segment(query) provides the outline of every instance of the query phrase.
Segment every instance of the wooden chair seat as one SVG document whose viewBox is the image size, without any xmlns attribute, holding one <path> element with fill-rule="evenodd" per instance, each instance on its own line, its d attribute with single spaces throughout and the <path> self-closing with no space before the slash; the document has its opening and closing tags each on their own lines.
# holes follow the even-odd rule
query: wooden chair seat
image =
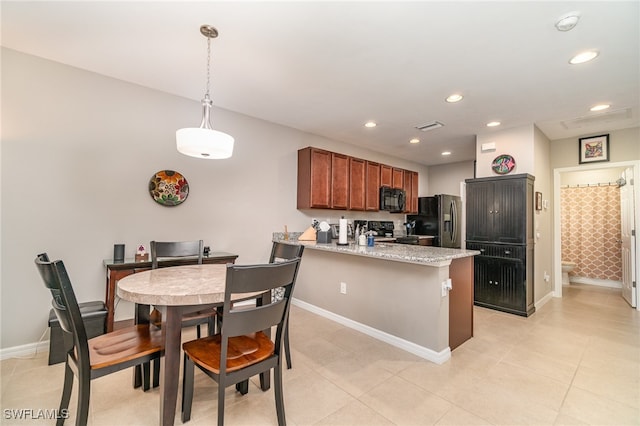
<svg viewBox="0 0 640 426">
<path fill-rule="evenodd" d="M 233 337 L 229 338 L 226 368 L 227 372 L 232 372 L 260 362 L 268 358 L 273 355 L 275 347 L 274 342 L 262 332 L 258 332 L 247 335 Z M 188 342 L 183 345 L 183 349 L 195 364 L 203 368 L 216 374 L 220 374 L 221 334 L 215 335 Z"/>
<path fill-rule="evenodd" d="M 282 371 L 282 353 L 284 329 L 288 319 L 291 298 L 300 262 L 300 257 L 285 262 L 257 265 L 227 265 L 224 300 L 221 327 L 218 334 L 183 343 L 184 356 L 182 396 L 182 422 L 190 421 L 194 391 L 194 371 L 196 367 L 217 382 L 218 406 L 217 410 L 218 426 L 224 426 L 225 395 L 226 387 L 234 385 L 241 394 L 247 394 L 249 378 L 261 374 L 261 383 L 273 369 L 274 385 L 274 393 L 278 426 L 286 426 L 286 419 L 284 405 Z M 284 291 L 281 299 L 264 304 L 234 304 L 231 300 L 248 293 L 272 294 L 272 290 L 283 287 Z M 275 326 L 275 339 L 271 338 L 270 333 Z"/>
<path fill-rule="evenodd" d="M 52 298 L 52 305 L 62 331 L 73 343 L 66 354 L 64 380 L 59 412 L 63 413 L 68 410 L 74 382 L 78 382 L 76 421 L 76 426 L 86 426 L 88 422 L 92 380 L 134 366 L 142 371 L 134 377 L 134 386 L 142 385 L 143 390 L 148 390 L 150 385 L 150 364 L 152 360 L 158 368 L 154 368 L 153 377 L 154 387 L 159 381 L 159 360 L 164 351 L 164 339 L 161 330 L 148 323 L 131 326 L 88 339 L 83 319 L 68 273 L 62 261 L 50 261 L 47 253 L 40 253 L 35 260 L 35 264 L 46 288 L 50 290 Z M 67 416 L 58 416 L 56 426 L 62 426 Z"/>
<path fill-rule="evenodd" d="M 142 324 L 118 330 L 88 340 L 90 365 L 92 370 L 97 370 L 114 366 L 142 357 L 152 354 L 163 349 L 164 341 L 162 331 L 152 326 Z"/>
</svg>

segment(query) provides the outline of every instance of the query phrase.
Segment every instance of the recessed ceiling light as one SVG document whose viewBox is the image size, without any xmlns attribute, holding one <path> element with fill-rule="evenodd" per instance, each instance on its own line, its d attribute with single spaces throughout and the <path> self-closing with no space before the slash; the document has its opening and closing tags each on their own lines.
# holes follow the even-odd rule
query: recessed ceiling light
<svg viewBox="0 0 640 426">
<path fill-rule="evenodd" d="M 595 50 L 591 50 L 583 52 L 582 52 L 570 59 L 569 63 L 572 64 L 579 64 L 587 62 L 592 60 L 596 58 L 599 54 L 599 52 Z"/>
<path fill-rule="evenodd" d="M 377 126 L 377 123 L 373 121 L 369 121 L 365 123 L 364 126 L 368 128 L 373 128 Z"/>
<path fill-rule="evenodd" d="M 451 155 L 451 152 L 449 151 L 445 151 L 441 153 L 442 156 L 446 156 Z"/>
<path fill-rule="evenodd" d="M 461 101 L 463 98 L 463 96 L 459 94 L 452 94 L 446 98 L 446 102 L 451 103 L 453 103 Z"/>
<path fill-rule="evenodd" d="M 489 127 L 495 127 L 500 125 L 501 123 L 498 121 L 494 121 L 487 123 L 486 126 Z"/>
<path fill-rule="evenodd" d="M 558 20 L 555 25 L 558 31 L 566 32 L 574 28 L 577 24 L 580 18 L 581 13 L 577 11 L 573 11 L 565 14 L 561 16 Z"/>
<path fill-rule="evenodd" d="M 416 138 L 414 138 L 410 140 L 409 143 L 414 144 L 416 144 L 420 142 L 420 139 Z"/>
<path fill-rule="evenodd" d="M 598 104 L 600 105 L 596 105 L 591 108 L 590 107 L 590 111 L 601 111 L 610 108 L 610 104 Z"/>
</svg>

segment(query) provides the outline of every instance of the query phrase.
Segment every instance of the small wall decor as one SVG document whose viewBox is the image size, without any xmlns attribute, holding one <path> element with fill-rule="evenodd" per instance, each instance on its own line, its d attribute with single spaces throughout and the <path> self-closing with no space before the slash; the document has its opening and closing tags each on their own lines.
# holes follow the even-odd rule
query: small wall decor
<svg viewBox="0 0 640 426">
<path fill-rule="evenodd" d="M 535 210 L 540 211 L 538 210 L 542 210 L 543 206 L 542 193 L 540 192 L 535 192 Z"/>
<path fill-rule="evenodd" d="M 598 162 L 604 162 L 609 161 L 609 134 L 594 136 L 582 138 L 579 139 L 579 164 Z"/>
<path fill-rule="evenodd" d="M 149 182 L 149 192 L 154 201 L 164 206 L 177 206 L 185 201 L 189 194 L 189 186 L 185 177 L 176 171 L 170 170 L 164 170 L 158 172 L 153 175 Z"/>
<path fill-rule="evenodd" d="M 515 159 L 510 155 L 502 154 L 504 155 L 500 155 L 493 160 L 491 167 L 494 172 L 501 175 L 510 173 L 514 168 L 516 164 Z"/>
</svg>

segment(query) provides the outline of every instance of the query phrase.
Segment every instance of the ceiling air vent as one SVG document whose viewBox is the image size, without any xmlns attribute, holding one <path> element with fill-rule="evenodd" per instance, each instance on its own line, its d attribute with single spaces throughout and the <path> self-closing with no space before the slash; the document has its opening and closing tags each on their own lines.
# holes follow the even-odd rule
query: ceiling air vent
<svg viewBox="0 0 640 426">
<path fill-rule="evenodd" d="M 420 130 L 424 132 L 432 130 L 443 127 L 445 125 L 444 124 L 437 121 L 434 121 L 430 122 L 420 126 L 416 126 L 416 129 Z"/>
<path fill-rule="evenodd" d="M 578 129 L 592 125 L 600 125 L 632 118 L 631 108 L 627 108 L 625 109 L 617 110 L 604 113 L 600 113 L 595 115 L 580 117 L 570 120 L 562 121 L 561 124 L 566 130 L 574 129 Z"/>
</svg>

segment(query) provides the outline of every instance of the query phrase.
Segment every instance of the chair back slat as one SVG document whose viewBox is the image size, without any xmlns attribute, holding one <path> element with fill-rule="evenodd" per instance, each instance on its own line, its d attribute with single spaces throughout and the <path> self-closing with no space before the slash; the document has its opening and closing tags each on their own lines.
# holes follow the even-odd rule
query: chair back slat
<svg viewBox="0 0 640 426">
<path fill-rule="evenodd" d="M 223 308 L 222 335 L 223 340 L 230 337 L 257 332 L 277 326 L 277 332 L 276 345 L 279 351 L 280 334 L 288 312 L 295 279 L 300 262 L 300 257 L 280 263 L 255 265 L 227 265 L 227 273 L 224 304 Z M 232 295 L 255 292 L 271 292 L 274 288 L 285 287 L 283 299 L 261 306 L 250 305 L 233 308 Z"/>
<path fill-rule="evenodd" d="M 85 327 L 77 300 L 64 264 L 61 260 L 51 262 L 46 253 L 38 255 L 35 260 L 36 266 L 42 278 L 45 285 L 50 291 L 52 295 L 52 305 L 63 332 L 73 335 L 74 346 L 76 347 L 78 355 L 78 362 L 89 363 L 88 339 Z"/>
<path fill-rule="evenodd" d="M 197 241 L 169 242 L 150 241 L 150 246 L 152 269 L 158 268 L 158 258 L 197 257 L 197 264 L 203 264 L 203 254 L 204 244 L 202 239 Z"/>
<path fill-rule="evenodd" d="M 266 291 L 292 283 L 294 280 L 298 265 L 297 258 L 291 260 L 279 263 L 254 265 L 241 265 L 227 264 L 227 278 L 225 292 L 240 293 L 259 292 Z"/>
<path fill-rule="evenodd" d="M 279 324 L 282 321 L 286 306 L 286 301 L 284 299 L 262 306 L 248 308 L 244 306 L 236 310 L 231 310 L 225 318 L 227 322 L 222 327 L 227 327 L 224 331 L 226 336 L 231 337 L 249 334 L 258 331 L 268 329 Z"/>
<path fill-rule="evenodd" d="M 273 242 L 272 249 L 269 261 L 269 263 L 280 262 L 284 260 L 288 260 L 293 259 L 297 257 L 301 258 L 304 250 L 304 245 L 295 245 L 287 244 L 279 242 Z"/>
</svg>

